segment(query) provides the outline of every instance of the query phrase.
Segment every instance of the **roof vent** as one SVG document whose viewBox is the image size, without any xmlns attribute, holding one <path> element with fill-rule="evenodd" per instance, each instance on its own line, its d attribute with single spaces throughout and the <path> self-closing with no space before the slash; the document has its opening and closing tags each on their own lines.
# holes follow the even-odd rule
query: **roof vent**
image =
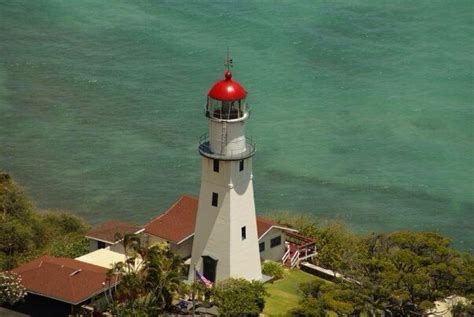
<svg viewBox="0 0 474 317">
<path fill-rule="evenodd" d="M 76 270 L 71 273 L 70 272 L 70 276 L 73 276 L 77 274 L 82 271 L 82 269 L 78 269 Z"/>
</svg>

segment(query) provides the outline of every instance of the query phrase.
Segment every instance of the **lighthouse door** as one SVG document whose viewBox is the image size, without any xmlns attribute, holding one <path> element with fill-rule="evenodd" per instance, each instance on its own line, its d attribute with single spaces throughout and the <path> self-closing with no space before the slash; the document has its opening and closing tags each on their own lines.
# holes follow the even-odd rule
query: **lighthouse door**
<svg viewBox="0 0 474 317">
<path fill-rule="evenodd" d="M 203 260 L 203 274 L 206 278 L 212 282 L 215 282 L 216 272 L 217 260 L 209 256 L 202 256 Z"/>
</svg>

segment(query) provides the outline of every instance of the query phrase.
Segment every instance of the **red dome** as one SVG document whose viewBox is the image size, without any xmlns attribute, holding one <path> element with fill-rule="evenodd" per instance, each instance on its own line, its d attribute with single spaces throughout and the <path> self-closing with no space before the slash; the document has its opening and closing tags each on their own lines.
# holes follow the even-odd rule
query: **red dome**
<svg viewBox="0 0 474 317">
<path fill-rule="evenodd" d="M 214 99 L 224 101 L 231 101 L 243 99 L 247 96 L 247 92 L 245 90 L 238 82 L 231 79 L 232 75 L 230 71 L 226 71 L 224 80 L 217 81 L 211 88 L 208 93 L 208 96 Z"/>
</svg>

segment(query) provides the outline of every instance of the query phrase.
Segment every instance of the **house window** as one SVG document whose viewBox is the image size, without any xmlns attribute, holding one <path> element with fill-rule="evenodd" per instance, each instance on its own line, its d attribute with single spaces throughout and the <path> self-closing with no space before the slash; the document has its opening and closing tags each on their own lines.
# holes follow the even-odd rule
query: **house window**
<svg viewBox="0 0 474 317">
<path fill-rule="evenodd" d="M 245 240 L 246 238 L 246 226 L 243 226 L 241 229 L 241 236 L 242 240 Z"/>
<path fill-rule="evenodd" d="M 239 171 L 243 171 L 244 169 L 244 160 L 241 160 L 239 163 Z"/>
<path fill-rule="evenodd" d="M 212 194 L 212 206 L 213 206 L 217 207 L 218 205 L 218 194 L 214 192 Z"/>
<path fill-rule="evenodd" d="M 97 247 L 98 249 L 102 249 L 106 247 L 106 246 L 105 242 L 99 241 L 97 241 Z"/>
<path fill-rule="evenodd" d="M 216 159 L 214 159 L 213 162 L 213 171 L 218 173 L 219 171 L 220 161 Z"/>
<path fill-rule="evenodd" d="M 265 242 L 261 242 L 260 244 L 259 242 L 259 251 L 262 252 L 265 250 Z"/>
<path fill-rule="evenodd" d="M 270 243 L 271 241 L 271 248 L 281 245 L 281 236 L 277 236 L 279 237 L 276 237 L 272 239 L 271 239 Z"/>
</svg>

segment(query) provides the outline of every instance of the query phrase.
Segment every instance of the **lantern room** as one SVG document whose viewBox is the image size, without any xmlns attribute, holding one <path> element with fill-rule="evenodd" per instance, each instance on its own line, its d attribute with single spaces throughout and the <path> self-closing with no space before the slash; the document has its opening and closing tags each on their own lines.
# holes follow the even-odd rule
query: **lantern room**
<svg viewBox="0 0 474 317">
<path fill-rule="evenodd" d="M 206 116 L 213 119 L 224 120 L 232 120 L 244 118 L 248 111 L 248 107 L 246 103 L 246 99 L 247 93 L 243 87 L 236 81 L 232 79 L 232 73 L 229 71 L 225 71 L 225 79 L 217 82 L 212 86 L 208 93 L 206 108 Z"/>
</svg>

